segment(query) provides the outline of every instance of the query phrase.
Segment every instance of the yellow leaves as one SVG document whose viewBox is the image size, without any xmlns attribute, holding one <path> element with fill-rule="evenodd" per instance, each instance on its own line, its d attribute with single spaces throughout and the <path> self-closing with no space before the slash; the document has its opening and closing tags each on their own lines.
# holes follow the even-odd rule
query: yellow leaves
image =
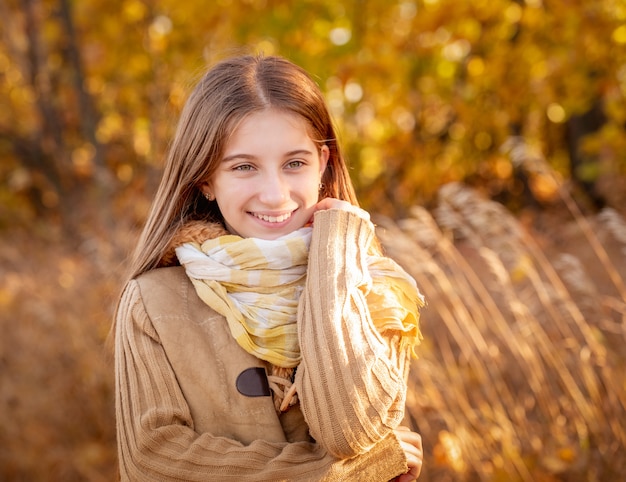
<svg viewBox="0 0 626 482">
<path fill-rule="evenodd" d="M 607 94 L 604 107 L 608 117 L 614 120 L 616 126 L 626 125 L 626 104 L 623 100 L 626 95 L 626 66 L 622 68 L 622 72 L 618 74 L 621 85 L 612 89 Z"/>
<path fill-rule="evenodd" d="M 121 11 L 123 17 L 127 22 L 131 23 L 138 22 L 144 19 L 147 13 L 147 8 L 145 4 L 139 0 L 127 0 L 123 2 Z"/>
<path fill-rule="evenodd" d="M 538 60 L 532 63 L 530 71 L 530 76 L 533 81 L 540 81 L 545 79 L 548 75 L 549 71 L 548 66 L 548 62 L 543 59 L 542 60 Z"/>
<path fill-rule="evenodd" d="M 174 82 L 171 86 L 169 96 L 169 101 L 174 107 L 181 110 L 187 95 L 185 88 L 178 82 Z"/>
<path fill-rule="evenodd" d="M 412 32 L 412 24 L 417 12 L 417 7 L 413 2 L 406 0 L 407 1 L 402 1 L 394 8 L 394 16 L 390 19 L 388 28 L 395 40 L 400 41 L 404 39 L 409 38 Z"/>
<path fill-rule="evenodd" d="M 626 25 L 621 25 L 614 30 L 612 34 L 612 39 L 616 44 L 621 45 L 626 45 Z"/>
<path fill-rule="evenodd" d="M 373 143 L 378 144 L 382 142 L 387 136 L 389 132 L 389 128 L 385 123 L 380 120 L 376 119 L 372 119 L 365 127 L 365 133 L 367 137 L 373 141 Z"/>
<path fill-rule="evenodd" d="M 517 3 L 511 2 L 506 8 L 504 12 L 504 16 L 507 21 L 511 23 L 515 23 L 520 21 L 522 17 L 523 11 L 522 7 Z"/>
<path fill-rule="evenodd" d="M 152 65 L 152 61 L 150 57 L 145 54 L 146 53 L 142 51 L 130 55 L 127 61 L 126 68 L 128 69 L 128 73 L 139 77 L 143 74 L 151 71 Z"/>
<path fill-rule="evenodd" d="M 330 32 L 332 28 L 332 24 L 330 21 L 323 19 L 316 19 L 313 23 L 313 32 L 317 37 L 326 38 L 328 37 Z"/>
<path fill-rule="evenodd" d="M 424 99 L 424 105 L 422 109 L 422 117 L 421 119 L 423 131 L 429 135 L 437 135 L 441 134 L 449 123 L 454 114 L 451 106 L 447 104 L 443 99 L 438 96 L 432 95 Z"/>
<path fill-rule="evenodd" d="M 6 87 L 12 100 L 13 101 L 19 104 L 30 103 L 34 100 L 34 95 L 30 89 L 22 87 L 24 80 L 22 73 L 18 66 L 12 62 L 10 58 L 1 51 L 0 52 L 0 70 L 3 74 L 2 82 Z"/>
<path fill-rule="evenodd" d="M 601 172 L 601 167 L 597 163 L 593 162 L 584 162 L 576 166 L 575 171 L 577 178 L 583 181 L 592 183 L 597 180 Z"/>
<path fill-rule="evenodd" d="M 547 108 L 546 113 L 549 120 L 554 123 L 563 123 L 566 119 L 566 113 L 564 107 L 557 103 L 550 103 Z"/>
<path fill-rule="evenodd" d="M 274 40 L 269 38 L 264 38 L 255 43 L 253 49 L 256 54 L 269 55 L 275 55 L 277 52 L 277 46 Z"/>
<path fill-rule="evenodd" d="M 10 89 L 9 97 L 16 107 L 26 108 L 28 109 L 36 100 L 36 96 L 32 89 L 15 85 L 15 88 Z M 6 77 L 12 82 L 21 83 L 22 79 L 21 75 L 16 69 L 10 69 Z"/>
<path fill-rule="evenodd" d="M 411 132 L 414 128 L 416 124 L 416 120 L 414 114 L 410 110 L 400 106 L 395 108 L 392 112 L 391 117 L 394 122 L 400 130 L 407 133 Z"/>
<path fill-rule="evenodd" d="M 168 42 L 168 37 L 172 30 L 173 26 L 172 20 L 168 17 L 164 15 L 159 15 L 153 20 L 148 29 L 149 46 L 152 51 L 157 52 L 162 52 L 167 48 Z"/>
<path fill-rule="evenodd" d="M 145 157 L 149 155 L 151 151 L 151 146 L 150 131 L 149 120 L 144 118 L 138 118 L 135 122 L 133 132 L 133 146 L 137 155 Z"/>
<path fill-rule="evenodd" d="M 360 169 L 359 176 L 364 185 L 367 185 L 379 176 L 383 170 L 383 165 L 380 150 L 374 147 L 364 147 L 360 153 Z"/>
<path fill-rule="evenodd" d="M 482 26 L 480 22 L 470 16 L 468 16 L 459 20 L 457 24 L 455 29 L 455 33 L 460 37 L 465 39 L 471 43 L 477 42 L 480 38 L 483 32 Z"/>
<path fill-rule="evenodd" d="M 449 43 L 443 47 L 442 52 L 443 57 L 451 62 L 458 62 L 464 59 L 470 53 L 471 49 L 471 45 L 466 39 L 460 39 Z"/>
<path fill-rule="evenodd" d="M 440 27 L 433 31 L 426 31 L 419 34 L 418 38 L 418 42 L 420 46 L 427 49 L 432 48 L 436 46 L 445 44 L 451 37 L 451 34 L 449 30 L 443 27 Z"/>
<path fill-rule="evenodd" d="M 525 8 L 521 21 L 524 27 L 529 29 L 536 30 L 543 28 L 548 20 L 544 10 L 541 7 L 541 0 L 536 1 L 526 0 L 526 4 L 527 8 Z"/>
<path fill-rule="evenodd" d="M 93 96 L 100 118 L 96 135 L 101 144 L 114 143 L 124 161 L 111 161 L 110 171 L 123 183 L 142 171 L 134 165 L 137 158 L 160 156 L 168 142 L 173 114 L 180 111 L 196 73 L 207 63 L 244 48 L 249 51 L 286 55 L 310 70 L 322 87 L 345 142 L 355 154 L 374 144 L 386 158 L 405 159 L 424 154 L 421 172 L 392 166 L 412 190 L 408 203 L 435 187 L 432 181 L 464 174 L 478 176 L 501 187 L 500 180 L 511 177 L 506 163 L 492 164 L 493 155 L 515 125 L 527 137 L 558 153 L 563 152 L 562 128 L 571 113 L 584 111 L 591 97 L 613 95 L 606 112 L 618 131 L 602 134 L 603 153 L 622 163 L 621 159 L 626 89 L 626 29 L 623 2 L 576 2 L 560 10 L 557 5 L 544 8 L 543 1 L 480 0 L 461 2 L 450 0 L 398 0 L 390 4 L 379 0 L 355 4 L 328 1 L 292 3 L 266 0 L 198 2 L 123 0 L 116 6 L 106 2 L 87 0 L 74 3 L 87 91 Z M 9 124 L 14 118 L 26 130 L 38 127 L 37 90 L 24 85 L 29 82 L 26 70 L 0 47 L 0 69 L 4 74 L 0 88 L 0 124 Z M 67 147 L 77 172 L 90 173 L 90 157 L 81 140 L 73 138 Z M 70 84 L 59 86 L 53 98 L 71 101 L 63 106 L 71 117 L 67 127 L 79 133 L 77 113 L 70 107 L 75 97 Z M 70 78 L 63 56 L 50 42 L 46 68 L 63 78 Z M 14 21 L 7 32 L 17 51 L 25 51 L 29 40 Z M 43 37 L 57 42 L 65 31 L 44 14 L 47 3 L 39 14 L 47 20 Z M 368 153 L 366 182 L 378 173 L 376 157 Z"/>
<path fill-rule="evenodd" d="M 472 56 L 469 60 L 466 67 L 468 72 L 470 76 L 475 77 L 479 77 L 483 75 L 485 71 L 485 63 L 482 58 L 477 56 Z"/>
<path fill-rule="evenodd" d="M 455 122 L 449 127 L 448 132 L 449 137 L 454 141 L 461 141 L 465 137 L 467 130 L 465 126 L 460 122 Z"/>
<path fill-rule="evenodd" d="M 100 122 L 97 128 L 96 135 L 99 142 L 106 143 L 112 140 L 117 136 L 123 133 L 123 119 L 119 113 L 115 112 L 112 112 L 105 115 Z"/>
<path fill-rule="evenodd" d="M 474 144 L 476 148 L 482 151 L 488 150 L 492 145 L 493 141 L 491 136 L 488 132 L 484 131 L 479 131 L 474 138 Z"/>
</svg>

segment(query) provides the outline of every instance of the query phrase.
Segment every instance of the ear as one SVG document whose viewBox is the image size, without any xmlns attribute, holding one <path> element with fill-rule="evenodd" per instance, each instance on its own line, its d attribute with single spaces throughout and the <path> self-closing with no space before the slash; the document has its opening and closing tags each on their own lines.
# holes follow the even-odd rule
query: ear
<svg viewBox="0 0 626 482">
<path fill-rule="evenodd" d="M 320 163 L 320 179 L 321 179 L 325 171 L 330 155 L 330 150 L 328 146 L 324 144 L 321 148 L 320 151 L 320 157 L 319 155 Z"/>
<path fill-rule="evenodd" d="M 212 200 L 213 196 L 213 192 L 211 184 L 208 182 L 201 182 L 203 183 L 199 184 L 199 188 L 200 190 L 207 199 L 211 198 Z"/>
</svg>

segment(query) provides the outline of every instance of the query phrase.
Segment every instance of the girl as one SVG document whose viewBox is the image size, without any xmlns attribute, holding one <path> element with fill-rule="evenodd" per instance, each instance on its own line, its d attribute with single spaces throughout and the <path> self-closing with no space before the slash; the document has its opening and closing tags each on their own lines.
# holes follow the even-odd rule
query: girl
<svg viewBox="0 0 626 482">
<path fill-rule="evenodd" d="M 324 100 L 318 88 L 304 71 L 283 58 L 242 56 L 221 62 L 203 76 L 185 105 L 169 154 L 164 174 L 130 268 L 130 277 L 119 303 L 115 332 L 116 409 L 121 480 L 205 481 L 210 480 L 313 480 L 406 481 L 415 479 L 421 470 L 422 452 L 420 435 L 398 426 L 403 418 L 408 371 L 413 347 L 419 338 L 418 309 L 423 303 L 413 281 L 397 264 L 381 255 L 368 214 L 359 208 Z"/>
</svg>

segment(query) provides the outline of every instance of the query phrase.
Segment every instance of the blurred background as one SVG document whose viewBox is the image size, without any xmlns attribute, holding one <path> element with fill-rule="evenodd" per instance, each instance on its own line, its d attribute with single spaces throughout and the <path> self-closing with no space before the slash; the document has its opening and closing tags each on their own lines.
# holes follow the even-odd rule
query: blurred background
<svg viewBox="0 0 626 482">
<path fill-rule="evenodd" d="M 387 252 L 413 274 L 429 302 L 422 319 L 424 336 L 411 376 L 406 421 L 424 437 L 425 465 L 421 481 L 614 481 L 626 474 L 626 3 L 622 0 L 216 0 L 208 3 L 185 0 L 0 0 L 0 480 L 114 481 L 116 460 L 112 358 L 104 345 L 124 274 L 125 262 L 147 212 L 178 114 L 189 90 L 208 65 L 233 54 L 260 52 L 285 56 L 312 73 L 325 94 L 337 124 L 362 204 L 371 212 Z"/>
</svg>

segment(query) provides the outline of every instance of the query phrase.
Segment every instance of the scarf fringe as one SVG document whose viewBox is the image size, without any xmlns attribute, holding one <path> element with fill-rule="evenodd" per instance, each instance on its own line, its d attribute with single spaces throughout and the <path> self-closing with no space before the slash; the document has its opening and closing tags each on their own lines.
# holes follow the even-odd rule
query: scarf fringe
<svg viewBox="0 0 626 482">
<path fill-rule="evenodd" d="M 276 411 L 279 414 L 287 411 L 294 405 L 298 403 L 297 388 L 294 381 L 296 368 L 288 368 L 271 365 L 271 373 L 268 377 L 269 385 L 274 393 L 274 403 Z"/>
</svg>

